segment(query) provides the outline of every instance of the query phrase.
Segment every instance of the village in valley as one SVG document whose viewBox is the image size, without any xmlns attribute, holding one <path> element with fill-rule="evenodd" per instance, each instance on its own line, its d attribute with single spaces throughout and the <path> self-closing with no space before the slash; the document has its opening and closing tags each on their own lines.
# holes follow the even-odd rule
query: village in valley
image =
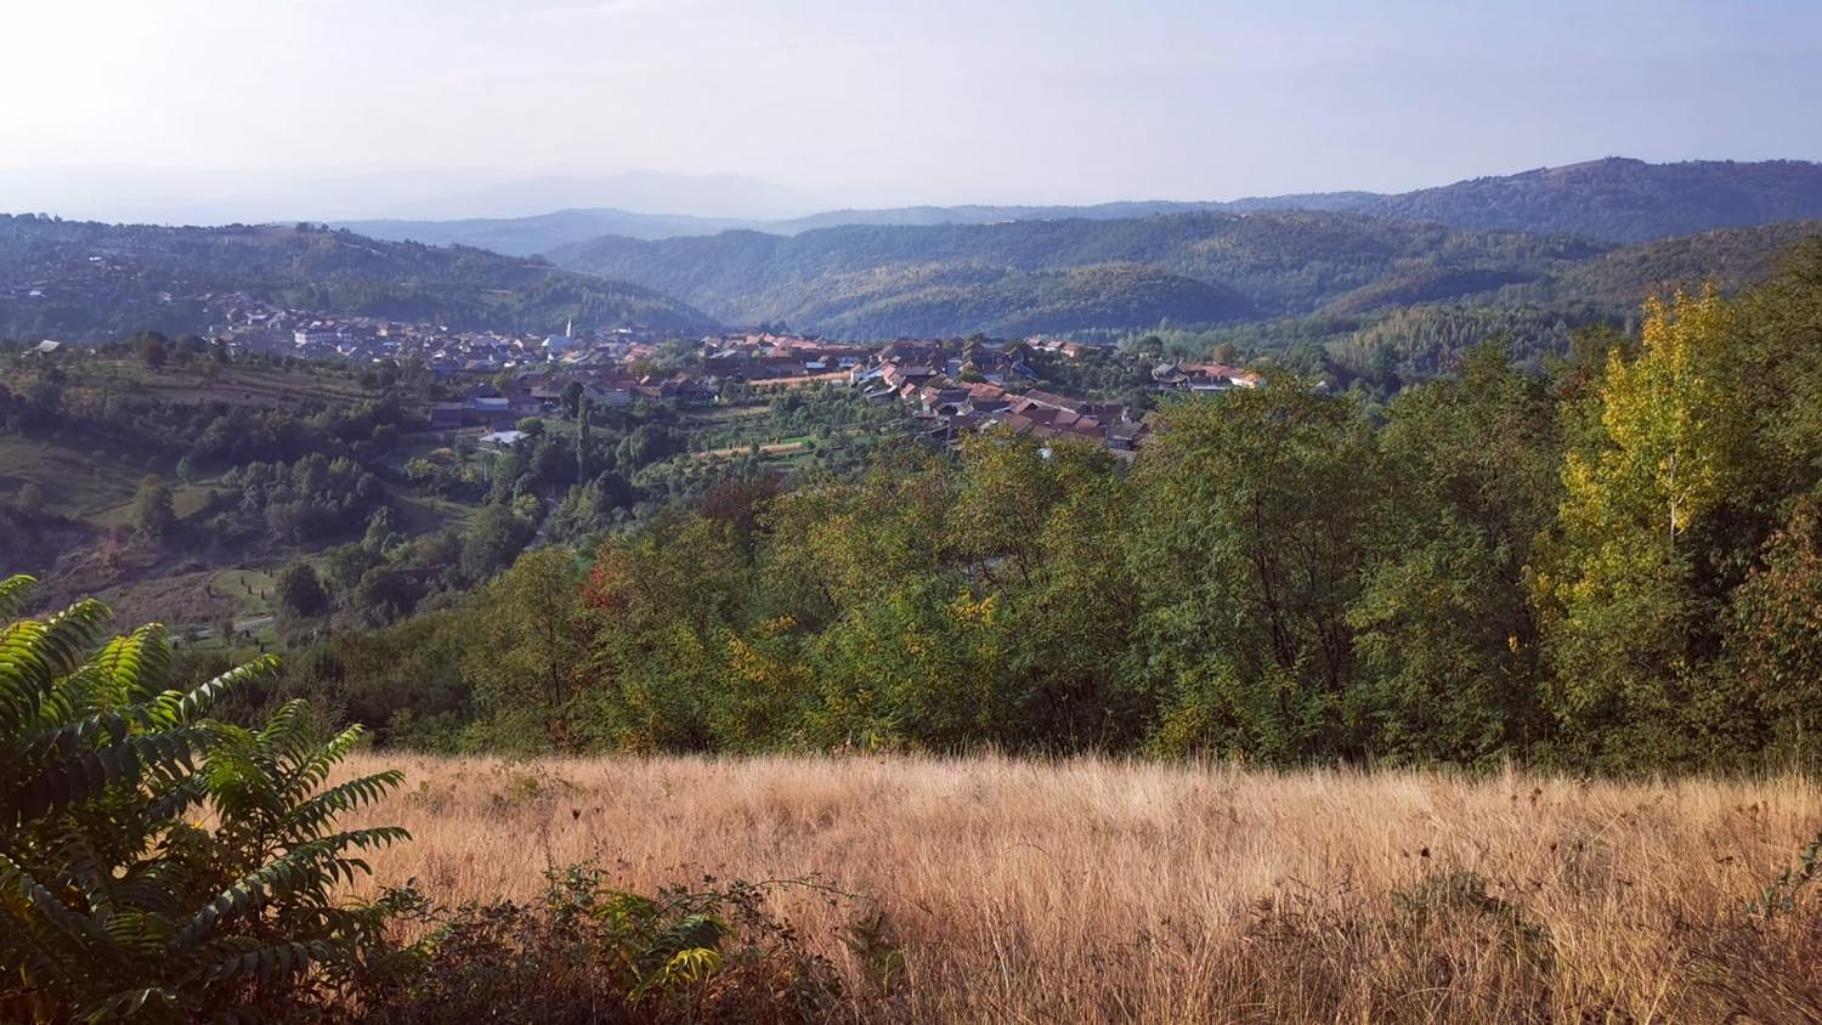
<svg viewBox="0 0 1822 1025">
<path fill-rule="evenodd" d="M 752 403 L 783 391 L 821 384 L 851 389 L 869 404 L 900 406 L 910 430 L 938 442 L 954 442 L 972 433 L 998 428 L 1042 441 L 1070 439 L 1100 446 L 1127 458 L 1147 440 L 1147 408 L 1104 396 L 1078 395 L 1047 379 L 1043 366 L 1101 359 L 1138 360 L 1110 345 L 1047 337 L 1023 339 L 905 339 L 869 344 L 772 331 L 729 332 L 691 339 L 644 327 L 579 328 L 572 322 L 560 333 L 545 335 L 453 330 L 430 324 L 277 309 L 241 295 L 221 304 L 224 320 L 214 339 L 231 349 L 356 366 L 422 367 L 432 373 L 449 398 L 426 411 L 431 430 L 480 429 L 482 445 L 507 446 L 519 440 L 518 422 L 574 407 L 578 397 L 600 410 L 624 409 L 642 401 L 697 408 Z M 1165 361 L 1133 366 L 1149 392 L 1197 395 L 1262 385 L 1255 371 L 1219 363 Z"/>
</svg>

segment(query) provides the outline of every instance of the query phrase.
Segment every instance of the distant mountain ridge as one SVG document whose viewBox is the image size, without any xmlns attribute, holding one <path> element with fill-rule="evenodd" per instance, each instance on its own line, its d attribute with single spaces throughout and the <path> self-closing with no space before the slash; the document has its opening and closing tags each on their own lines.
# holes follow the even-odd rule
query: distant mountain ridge
<svg viewBox="0 0 1822 1025">
<path fill-rule="evenodd" d="M 565 209 L 537 216 L 510 218 L 479 218 L 443 221 L 422 221 L 391 219 L 338 221 L 332 226 L 373 238 L 437 245 L 460 245 L 486 249 L 505 255 L 525 257 L 539 255 L 567 245 L 607 235 L 652 240 L 673 237 L 715 234 L 730 229 L 752 228 L 762 223 L 734 218 L 710 218 L 681 215 L 645 214 L 613 208 Z"/>
<path fill-rule="evenodd" d="M 1228 201 L 1127 201 L 1084 206 L 968 205 L 836 210 L 791 219 L 769 220 L 634 213 L 618 209 L 570 209 L 535 217 L 444 221 L 402 220 L 337 222 L 341 226 L 380 238 L 478 246 L 513 255 L 543 254 L 600 235 L 616 235 L 649 240 L 739 229 L 786 235 L 848 225 L 927 226 L 1069 219 L 1108 220 L 1199 212 L 1242 213 L 1281 210 L 1353 213 L 1398 220 L 1428 220 L 1467 230 L 1496 229 L 1570 235 L 1606 242 L 1638 242 L 1707 230 L 1822 217 L 1822 164 L 1788 160 L 1757 162 L 1705 161 L 1660 164 L 1615 157 L 1576 164 L 1473 179 L 1396 195 L 1356 191 L 1257 197 Z"/>
<path fill-rule="evenodd" d="M 1393 219 L 1435 220 L 1462 229 L 1499 229 L 1571 235 L 1611 242 L 1640 242 L 1720 228 L 1746 227 L 1792 220 L 1822 218 L 1822 164 L 1790 160 L 1756 162 L 1704 161 L 1659 164 L 1617 157 L 1554 168 L 1544 168 L 1511 175 L 1473 179 L 1445 186 L 1366 200 L 1356 211 Z"/>
</svg>

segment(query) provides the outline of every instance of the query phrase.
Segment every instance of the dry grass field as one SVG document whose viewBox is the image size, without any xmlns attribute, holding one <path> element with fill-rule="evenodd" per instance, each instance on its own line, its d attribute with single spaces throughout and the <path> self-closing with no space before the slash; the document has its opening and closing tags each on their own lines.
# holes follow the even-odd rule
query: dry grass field
<svg viewBox="0 0 1822 1025">
<path fill-rule="evenodd" d="M 358 756 L 343 771 L 403 767 L 407 786 L 362 819 L 405 824 L 417 839 L 374 860 L 377 884 L 416 878 L 431 896 L 450 901 L 536 897 L 544 868 L 594 860 L 621 887 L 650 893 L 663 885 L 719 880 L 813 880 L 853 897 L 798 883 L 769 888 L 771 907 L 865 990 L 864 972 L 843 937 L 854 922 L 881 910 L 906 963 L 893 1015 L 916 1022 L 1369 1022 L 1778 1023 L 1822 1020 L 1822 917 L 1809 902 L 1767 922 L 1747 909 L 1822 824 L 1822 789 L 1804 780 L 1591 783 L 1509 774 L 1473 780 L 1437 774 L 1315 771 L 1273 774 L 1218 767 L 1096 761 L 843 759 L 611 759 L 525 763 L 383 754 Z"/>
</svg>

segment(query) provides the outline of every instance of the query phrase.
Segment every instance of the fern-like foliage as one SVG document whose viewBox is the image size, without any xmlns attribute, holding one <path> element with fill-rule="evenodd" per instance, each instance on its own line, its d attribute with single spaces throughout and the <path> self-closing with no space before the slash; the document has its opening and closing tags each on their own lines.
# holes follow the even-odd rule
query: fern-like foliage
<svg viewBox="0 0 1822 1025">
<path fill-rule="evenodd" d="M 369 870 L 362 853 L 408 838 L 400 828 L 335 831 L 335 817 L 381 798 L 401 780 L 389 771 L 325 787 L 333 767 L 361 738 L 357 727 L 321 741 L 303 703 L 284 706 L 262 730 L 243 729 L 205 718 L 215 698 L 273 669 L 271 660 L 256 661 L 184 691 L 167 687 L 173 661 L 168 636 L 156 624 L 101 644 L 108 609 L 90 600 L 43 620 L 17 619 L 32 581 L 17 576 L 0 582 L 0 820 L 0 1018 L 36 1022 L 187 1021 L 262 1012 L 298 996 L 379 927 L 373 912 L 338 907 L 333 890 Z"/>
</svg>

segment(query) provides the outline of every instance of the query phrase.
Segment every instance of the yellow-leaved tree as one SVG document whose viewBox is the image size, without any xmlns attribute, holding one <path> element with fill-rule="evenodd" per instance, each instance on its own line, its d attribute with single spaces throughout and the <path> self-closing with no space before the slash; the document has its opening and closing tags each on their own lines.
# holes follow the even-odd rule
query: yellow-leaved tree
<svg viewBox="0 0 1822 1025">
<path fill-rule="evenodd" d="M 1570 734 L 1619 758 L 1669 755 L 1693 716 L 1706 717 L 1709 696 L 1693 679 L 1697 654 L 1719 611 L 1707 608 L 1693 571 L 1704 555 L 1700 529 L 1743 480 L 1748 461 L 1749 430 L 1728 305 L 1710 287 L 1697 297 L 1679 293 L 1668 303 L 1655 298 L 1649 302 L 1637 355 L 1611 352 L 1592 407 L 1583 411 L 1579 440 L 1566 455 L 1558 530 L 1535 584 L 1558 680 L 1551 702 Z M 1649 723 L 1649 737 L 1632 728 Z"/>
</svg>

